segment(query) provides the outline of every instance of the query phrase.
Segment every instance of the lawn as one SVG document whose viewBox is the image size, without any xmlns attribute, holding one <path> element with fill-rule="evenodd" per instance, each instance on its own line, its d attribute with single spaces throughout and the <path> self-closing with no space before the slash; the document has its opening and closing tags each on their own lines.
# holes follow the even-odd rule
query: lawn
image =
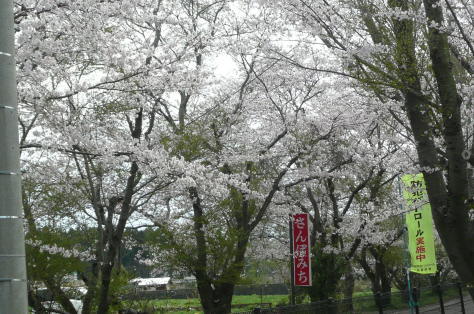
<svg viewBox="0 0 474 314">
<path fill-rule="evenodd" d="M 194 298 L 188 299 L 171 299 L 140 301 L 135 301 L 131 302 L 130 307 L 136 309 L 146 309 L 150 310 L 154 308 L 156 313 L 167 313 L 180 314 L 201 313 L 199 299 Z M 233 305 L 232 312 L 241 312 L 248 311 L 262 304 L 262 307 L 267 307 L 271 304 L 272 307 L 288 304 L 289 299 L 288 295 L 257 295 L 239 295 L 233 297 Z M 353 302 L 354 308 L 357 313 L 376 312 L 377 308 L 371 291 L 354 293 Z M 384 310 L 395 309 L 408 309 L 408 303 L 403 299 L 401 291 L 392 291 L 390 303 Z M 420 307 L 428 305 L 439 303 L 438 295 L 430 289 L 423 289 L 420 294 L 418 303 Z M 459 296 L 455 287 L 444 290 L 443 295 L 444 302 Z M 305 300 L 304 303 L 310 302 Z"/>
<path fill-rule="evenodd" d="M 129 306 L 135 309 L 149 309 L 153 308 L 158 309 L 157 313 L 169 313 L 178 314 L 184 313 L 188 314 L 193 313 L 199 313 L 203 312 L 196 308 L 201 307 L 199 299 L 195 298 L 188 299 L 173 299 L 132 301 Z M 233 312 L 239 312 L 249 310 L 259 306 L 261 303 L 268 307 L 270 303 L 272 307 L 288 303 L 288 295 L 245 295 L 241 296 L 239 295 L 233 297 Z M 247 305 L 242 307 L 235 307 L 239 305 Z M 188 310 L 184 310 L 184 308 L 188 308 Z"/>
<path fill-rule="evenodd" d="M 357 312 L 368 312 L 372 311 L 375 312 L 378 310 L 371 292 L 364 292 L 354 296 L 354 307 Z M 386 310 L 401 310 L 409 308 L 408 302 L 403 297 L 401 292 L 397 290 L 393 290 L 391 294 L 390 300 L 390 304 L 383 309 Z M 423 288 L 421 292 L 418 297 L 418 306 L 421 307 L 429 305 L 438 304 L 439 302 L 439 298 L 438 294 L 434 292 L 431 288 Z M 452 299 L 460 297 L 459 296 L 457 288 L 453 286 L 443 290 L 443 299 L 445 302 Z"/>
</svg>

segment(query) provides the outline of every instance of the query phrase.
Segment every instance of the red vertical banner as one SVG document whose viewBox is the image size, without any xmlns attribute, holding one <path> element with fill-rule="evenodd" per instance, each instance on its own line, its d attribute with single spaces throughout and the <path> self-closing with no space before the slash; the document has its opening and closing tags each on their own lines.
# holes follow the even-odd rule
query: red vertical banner
<svg viewBox="0 0 474 314">
<path fill-rule="evenodd" d="M 309 215 L 306 213 L 301 213 L 299 214 L 294 214 L 292 218 L 293 230 L 293 269 L 295 286 L 312 286 L 311 273 L 310 244 L 309 219 Z"/>
</svg>

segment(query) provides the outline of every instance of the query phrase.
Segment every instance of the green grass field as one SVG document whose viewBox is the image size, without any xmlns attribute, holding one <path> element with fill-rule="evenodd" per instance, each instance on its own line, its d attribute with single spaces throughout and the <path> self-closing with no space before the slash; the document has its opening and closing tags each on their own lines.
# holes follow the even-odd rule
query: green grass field
<svg viewBox="0 0 474 314">
<path fill-rule="evenodd" d="M 184 313 L 188 314 L 193 313 L 201 313 L 202 311 L 194 309 L 201 306 L 199 299 L 195 298 L 191 298 L 189 299 L 168 299 L 160 300 L 138 301 L 134 301 L 130 303 L 130 306 L 135 309 L 141 308 L 142 309 L 150 309 L 154 308 L 158 310 L 156 313 L 174 313 L 172 314 Z M 233 305 L 249 305 L 242 307 L 235 307 L 231 310 L 234 312 L 239 312 L 249 310 L 255 308 L 261 303 L 271 304 L 272 307 L 288 303 L 288 295 L 247 295 L 243 296 L 233 296 Z M 188 310 L 176 310 L 176 308 L 188 308 Z"/>
<path fill-rule="evenodd" d="M 201 313 L 199 299 L 194 298 L 188 299 L 171 299 L 140 301 L 133 301 L 129 303 L 130 307 L 134 309 L 150 310 L 154 309 L 154 313 L 190 314 Z M 288 295 L 257 295 L 236 296 L 233 297 L 233 305 L 232 312 L 241 312 L 248 311 L 258 306 L 262 303 L 264 308 L 270 305 L 274 307 L 288 304 L 289 300 Z M 371 291 L 365 292 L 358 292 L 354 294 L 353 299 L 354 310 L 358 313 L 377 312 L 377 308 Z M 385 310 L 396 309 L 408 309 L 408 305 L 399 291 L 393 290 L 390 300 L 390 305 L 384 308 Z M 438 295 L 430 289 L 423 289 L 420 295 L 419 307 L 439 303 Z M 444 301 L 459 297 L 455 288 L 444 290 L 443 295 Z M 305 299 L 302 303 L 309 303 L 309 299 Z M 240 307 L 235 307 L 238 305 L 247 305 Z"/>
</svg>

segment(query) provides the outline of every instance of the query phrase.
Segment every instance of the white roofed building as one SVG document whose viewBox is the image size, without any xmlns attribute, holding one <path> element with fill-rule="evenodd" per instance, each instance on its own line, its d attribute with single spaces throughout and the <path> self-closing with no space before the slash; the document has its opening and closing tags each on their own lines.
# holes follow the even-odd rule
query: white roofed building
<svg viewBox="0 0 474 314">
<path fill-rule="evenodd" d="M 137 287 L 139 290 L 144 291 L 169 290 L 171 282 L 171 278 L 169 277 L 161 277 L 159 278 L 137 278 L 130 280 L 130 283 Z"/>
</svg>

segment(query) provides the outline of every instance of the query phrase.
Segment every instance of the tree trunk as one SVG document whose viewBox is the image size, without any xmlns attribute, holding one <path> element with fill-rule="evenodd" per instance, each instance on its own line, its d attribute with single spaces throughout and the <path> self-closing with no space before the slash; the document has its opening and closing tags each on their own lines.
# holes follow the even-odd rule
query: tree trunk
<svg viewBox="0 0 474 314">
<path fill-rule="evenodd" d="M 245 255 L 249 234 L 247 234 L 237 243 L 237 252 L 234 260 L 228 268 L 222 272 L 220 279 L 215 280 L 214 284 L 209 278 L 206 272 L 196 271 L 197 284 L 201 302 L 205 314 L 226 314 L 231 312 L 231 306 L 235 284 L 238 280 L 243 269 Z"/>
<path fill-rule="evenodd" d="M 219 285 L 216 287 L 209 283 L 198 283 L 198 289 L 200 296 L 201 303 L 205 314 L 226 314 L 231 312 L 231 306 L 234 288 L 236 286 L 232 283 L 227 283 Z"/>
<path fill-rule="evenodd" d="M 108 311 L 110 304 L 110 284 L 112 279 L 113 271 L 115 268 L 115 263 L 117 260 L 118 251 L 121 243 L 126 222 L 128 215 L 122 213 L 117 226 L 116 230 L 111 238 L 108 242 L 108 250 L 104 261 L 100 268 L 101 269 L 100 276 L 100 282 L 101 282 L 99 294 L 99 304 L 97 313 L 104 314 L 108 313 Z M 126 211 L 123 207 L 122 205 L 122 211 Z M 133 164 L 131 169 L 134 169 Z M 110 228 L 114 228 L 111 225 Z"/>
<path fill-rule="evenodd" d="M 83 299 L 82 310 L 82 314 L 90 314 L 92 310 L 93 300 L 95 296 L 95 290 L 97 282 L 98 274 L 98 267 L 97 262 L 91 262 L 91 271 L 87 273 L 81 273 L 80 275 L 82 280 L 86 283 L 87 289 L 86 294 Z"/>
<path fill-rule="evenodd" d="M 354 309 L 352 299 L 353 294 L 355 285 L 355 278 L 353 269 L 352 265 L 349 265 L 345 274 L 344 289 L 344 299 L 348 300 L 348 303 L 344 305 L 344 308 L 342 309 L 343 313 L 354 313 Z"/>
<path fill-rule="evenodd" d="M 205 218 L 199 195 L 196 188 L 190 188 L 189 193 L 193 203 L 194 234 L 197 251 L 197 258 L 193 266 L 196 277 L 201 303 L 206 314 L 225 314 L 231 312 L 231 306 L 234 288 L 239 279 L 244 267 L 245 255 L 250 236 L 251 230 L 249 223 L 248 207 L 249 203 L 245 199 L 240 205 L 240 210 L 235 211 L 234 216 L 236 223 L 237 239 L 232 259 L 229 265 L 222 270 L 219 278 L 211 279 L 208 274 L 207 253 L 207 245 L 204 227 L 205 227 Z"/>
<path fill-rule="evenodd" d="M 138 164 L 132 161 L 130 169 L 130 174 L 127 180 L 127 184 L 125 190 L 125 195 L 122 202 L 119 219 L 115 231 L 113 223 L 112 216 L 118 201 L 110 201 L 109 207 L 108 219 L 106 228 L 108 236 L 108 249 L 103 263 L 100 267 L 101 271 L 101 284 L 99 298 L 98 314 L 107 314 L 109 307 L 109 297 L 110 284 L 115 263 L 117 259 L 118 251 L 122 242 L 123 235 L 127 221 L 132 211 L 131 204 L 133 194 L 136 183 L 136 179 L 138 172 Z"/>
<path fill-rule="evenodd" d="M 474 248 L 472 244 L 474 237 L 473 227 L 468 214 L 468 203 L 469 197 L 467 173 L 467 163 L 462 156 L 465 148 L 461 122 L 461 104 L 462 100 L 457 92 L 456 82 L 453 73 L 447 34 L 433 27 L 429 27 L 428 41 L 433 70 L 436 78 L 441 104 L 441 111 L 443 119 L 443 136 L 446 144 L 447 170 L 447 182 L 443 187 L 443 199 L 434 204 L 433 216 L 438 232 L 452 264 L 463 282 L 470 286 L 474 285 Z M 424 6 L 429 25 L 433 22 L 441 26 L 444 20 L 441 7 L 437 7 L 437 1 L 429 0 L 423 0 Z M 439 177 L 440 183 L 433 185 L 426 183 L 430 199 L 435 198 L 438 191 L 437 186 L 444 182 Z M 471 297 L 474 297 L 474 290 L 470 289 Z"/>
<path fill-rule="evenodd" d="M 347 261 L 342 257 L 333 253 L 324 253 L 317 243 L 312 249 L 313 255 L 314 257 L 311 262 L 312 272 L 312 281 L 313 285 L 311 287 L 305 288 L 310 298 L 311 302 L 323 301 L 335 297 L 337 286 L 341 278 L 344 273 Z"/>
<path fill-rule="evenodd" d="M 386 266 L 382 263 L 381 258 L 377 260 L 375 270 L 376 268 L 376 277 L 377 279 L 380 283 L 380 290 L 378 291 L 381 295 L 379 300 L 381 307 L 386 307 L 391 304 L 391 281 L 387 271 Z"/>
<path fill-rule="evenodd" d="M 41 314 L 45 314 L 48 313 L 48 312 L 44 306 L 42 305 L 41 300 L 31 288 L 31 287 L 28 286 L 28 305 L 32 308 L 34 309 L 35 313 Z"/>
<path fill-rule="evenodd" d="M 361 253 L 361 257 L 359 259 L 359 263 L 363 269 L 369 279 L 371 283 L 371 288 L 374 298 L 375 303 L 379 306 L 384 307 L 388 306 L 391 302 L 391 282 L 388 270 L 383 262 L 383 253 L 379 253 L 376 248 L 372 247 L 364 248 Z M 367 261 L 366 252 L 368 248 L 371 254 L 375 260 L 375 266 L 372 270 Z"/>
<path fill-rule="evenodd" d="M 109 292 L 112 273 L 113 265 L 108 264 L 103 266 L 102 269 L 101 276 L 102 274 L 101 283 L 99 294 L 99 301 L 98 299 L 99 304 L 97 313 L 100 314 L 104 314 L 108 313 L 109 303 Z"/>
<path fill-rule="evenodd" d="M 60 304 L 66 312 L 72 314 L 76 314 L 77 312 L 73 305 L 72 304 L 69 299 L 58 284 L 52 279 L 45 279 L 44 282 L 49 291 L 52 293 L 54 300 Z"/>
<path fill-rule="evenodd" d="M 462 157 L 464 146 L 461 124 L 460 101 L 451 67 L 447 36 L 434 28 L 429 27 L 429 46 L 432 65 L 436 80 L 441 103 L 440 111 L 443 123 L 442 127 L 446 153 L 447 165 L 440 162 L 433 138 L 433 129 L 434 125 L 429 116 L 432 109 L 426 104 L 426 100 L 421 97 L 422 93 L 415 53 L 413 22 L 407 19 L 401 20 L 393 20 L 397 52 L 396 56 L 399 66 L 400 75 L 405 85 L 403 89 L 406 110 L 417 146 L 418 159 L 425 179 L 435 225 L 451 262 L 463 282 L 469 285 L 474 284 L 474 247 L 470 244 L 474 241 L 472 225 L 468 216 L 467 163 Z M 443 25 L 443 18 L 441 8 L 437 6 L 437 1 L 424 0 L 425 11 L 428 18 L 428 22 Z M 404 12 L 408 10 L 408 0 L 391 0 L 391 5 L 401 8 Z M 447 183 L 442 176 L 446 170 Z M 469 292 L 474 298 L 474 291 Z"/>
</svg>

